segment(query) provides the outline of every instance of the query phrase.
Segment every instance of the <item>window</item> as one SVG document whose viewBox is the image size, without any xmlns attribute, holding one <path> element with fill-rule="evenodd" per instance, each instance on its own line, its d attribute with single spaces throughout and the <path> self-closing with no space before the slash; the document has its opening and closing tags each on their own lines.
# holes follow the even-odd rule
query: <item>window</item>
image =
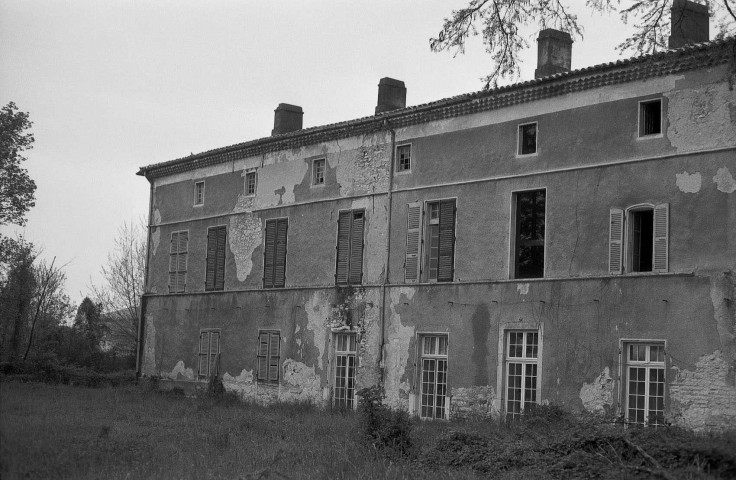
<svg viewBox="0 0 736 480">
<path fill-rule="evenodd" d="M 518 420 L 527 408 L 538 402 L 538 370 L 539 336 L 538 331 L 508 331 L 506 338 L 505 384 L 506 390 L 506 421 Z"/>
<path fill-rule="evenodd" d="M 336 268 L 335 281 L 336 285 L 347 284 L 360 284 L 362 281 L 362 264 L 364 237 L 364 210 L 340 211 L 338 222 L 338 231 L 336 253 Z"/>
<path fill-rule="evenodd" d="M 405 172 L 410 171 L 411 167 L 411 145 L 401 145 L 397 146 L 396 155 L 396 172 Z"/>
<path fill-rule="evenodd" d="M 317 159 L 313 161 L 312 170 L 313 174 L 312 179 L 313 179 L 312 184 L 315 185 L 323 185 L 325 182 L 325 159 Z"/>
<path fill-rule="evenodd" d="M 245 195 L 251 196 L 256 194 L 256 182 L 257 180 L 256 171 L 246 172 L 245 179 Z"/>
<path fill-rule="evenodd" d="M 337 408 L 353 409 L 355 405 L 355 382 L 356 356 L 356 335 L 352 333 L 336 333 L 334 338 L 335 340 L 335 380 L 333 392 L 333 406 Z"/>
<path fill-rule="evenodd" d="M 226 247 L 226 226 L 219 226 L 217 227 L 212 227 L 208 229 L 207 247 L 205 291 L 224 290 L 225 253 Z"/>
<path fill-rule="evenodd" d="M 285 286 L 286 259 L 287 251 L 287 241 L 288 219 L 282 217 L 281 219 L 267 220 L 266 225 L 264 253 L 264 265 L 263 288 L 280 288 Z"/>
<path fill-rule="evenodd" d="M 277 385 L 279 381 L 279 373 L 280 367 L 279 363 L 280 357 L 280 332 L 276 330 L 259 330 L 259 344 L 257 358 L 258 367 L 257 374 L 257 382 L 263 384 L 272 384 Z"/>
<path fill-rule="evenodd" d="M 517 155 L 529 155 L 537 153 L 537 122 L 519 125 L 518 130 L 518 146 Z"/>
<path fill-rule="evenodd" d="M 620 274 L 624 272 L 668 272 L 668 250 L 669 204 L 654 205 L 637 205 L 627 209 L 611 208 L 610 213 L 609 248 L 609 273 Z"/>
<path fill-rule="evenodd" d="M 195 206 L 199 206 L 204 204 L 204 193 L 205 181 L 195 182 L 194 203 Z"/>
<path fill-rule="evenodd" d="M 543 189 L 531 191 L 515 193 L 515 238 L 513 254 L 514 278 L 542 278 L 544 273 L 545 227 L 545 215 L 546 191 Z"/>
<path fill-rule="evenodd" d="M 652 135 L 658 135 L 662 133 L 662 102 L 660 98 L 656 100 L 639 102 L 639 137 L 642 137 Z"/>
<path fill-rule="evenodd" d="M 426 221 L 422 232 L 422 219 L 423 215 L 421 202 L 408 204 L 406 253 L 405 264 L 405 281 L 410 283 L 422 280 L 430 282 L 453 282 L 454 270 L 454 258 L 456 207 L 456 198 L 427 202 L 425 210 Z"/>
<path fill-rule="evenodd" d="M 641 343 L 633 342 L 624 344 L 625 362 L 625 417 L 628 422 L 644 425 L 658 425 L 663 424 L 664 416 L 665 373 L 665 350 L 663 342 Z"/>
<path fill-rule="evenodd" d="M 188 231 L 180 231 L 171 233 L 170 259 L 169 268 L 169 293 L 181 293 L 185 292 L 188 251 Z"/>
<path fill-rule="evenodd" d="M 421 373 L 420 418 L 435 419 L 447 419 L 447 372 L 448 362 L 447 358 L 448 346 L 448 337 L 444 335 L 421 335 L 420 339 L 421 351 L 420 361 Z"/>
<path fill-rule="evenodd" d="M 220 331 L 216 329 L 207 329 L 200 332 L 199 341 L 198 368 L 198 378 L 208 378 L 212 376 L 217 376 L 219 372 L 220 350 Z"/>
</svg>

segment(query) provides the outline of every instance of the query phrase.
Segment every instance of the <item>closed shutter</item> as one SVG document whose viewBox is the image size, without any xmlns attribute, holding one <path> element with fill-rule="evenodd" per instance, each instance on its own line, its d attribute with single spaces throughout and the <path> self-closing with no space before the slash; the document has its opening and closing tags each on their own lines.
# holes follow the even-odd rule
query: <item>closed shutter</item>
<svg viewBox="0 0 736 480">
<path fill-rule="evenodd" d="M 186 285 L 186 276 L 188 256 L 188 231 L 179 232 L 179 241 L 177 266 L 178 276 L 177 284 L 179 292 L 184 292 Z"/>
<path fill-rule="evenodd" d="M 270 332 L 269 357 L 268 382 L 273 383 L 277 383 L 279 379 L 279 364 L 280 336 L 278 332 Z"/>
<path fill-rule="evenodd" d="M 268 356 L 269 336 L 269 332 L 259 332 L 259 342 L 257 358 L 258 364 L 257 380 L 260 382 L 266 382 L 268 379 Z"/>
<path fill-rule="evenodd" d="M 209 338 L 209 332 L 200 332 L 199 345 L 199 351 L 198 374 L 201 377 L 206 377 L 209 375 L 208 366 Z"/>
<path fill-rule="evenodd" d="M 287 243 L 288 219 L 278 219 L 275 243 L 274 276 L 273 287 L 285 287 L 286 255 L 287 257 Z"/>
<path fill-rule="evenodd" d="M 206 264 L 206 281 L 205 290 L 224 290 L 224 284 L 225 257 L 226 243 L 226 227 L 222 226 L 208 229 L 208 236 L 207 255 Z"/>
<path fill-rule="evenodd" d="M 624 210 L 617 208 L 611 208 L 609 216 L 610 222 L 609 249 L 609 274 L 622 274 L 622 259 Z"/>
<path fill-rule="evenodd" d="M 361 284 L 362 280 L 362 266 L 364 238 L 364 212 L 353 212 L 350 240 L 350 259 L 349 278 L 348 280 L 350 284 Z"/>
<path fill-rule="evenodd" d="M 348 282 L 350 250 L 350 231 L 352 216 L 352 212 L 348 211 L 344 212 L 340 212 L 338 222 L 338 232 L 336 250 L 336 265 L 335 284 L 345 284 Z"/>
<path fill-rule="evenodd" d="M 216 266 L 216 272 L 214 290 L 224 290 L 224 284 L 225 261 L 226 243 L 226 228 L 224 227 L 218 227 Z"/>
<path fill-rule="evenodd" d="M 266 221 L 265 243 L 264 254 L 264 267 L 263 288 L 273 288 L 274 284 L 274 256 L 276 240 L 277 222 L 273 220 Z"/>
<path fill-rule="evenodd" d="M 405 282 L 410 283 L 418 282 L 420 274 L 420 252 L 421 238 L 422 216 L 422 202 L 417 202 L 408 204 L 407 225 L 406 256 L 405 259 Z"/>
<path fill-rule="evenodd" d="M 177 272 L 178 260 L 178 252 L 179 232 L 173 232 L 171 235 L 170 256 L 169 273 L 169 289 L 170 293 L 174 293 L 179 291 L 178 286 L 178 276 Z"/>
<path fill-rule="evenodd" d="M 668 242 L 669 220 L 669 205 L 666 203 L 654 206 L 654 214 L 653 257 L 653 271 L 658 272 L 668 272 Z"/>
<path fill-rule="evenodd" d="M 205 279 L 205 290 L 213 290 L 215 285 L 216 263 L 217 235 L 217 229 L 213 228 L 208 229 L 206 266 Z"/>
<path fill-rule="evenodd" d="M 449 199 L 440 201 L 439 234 L 439 244 L 438 275 L 437 280 L 440 282 L 449 282 L 453 281 L 454 265 L 455 222 L 455 199 Z"/>
<path fill-rule="evenodd" d="M 220 340 L 220 336 L 219 332 L 210 332 L 210 339 L 209 362 L 210 362 L 209 375 L 216 376 L 219 374 L 218 369 L 218 365 L 220 349 L 219 340 Z"/>
</svg>

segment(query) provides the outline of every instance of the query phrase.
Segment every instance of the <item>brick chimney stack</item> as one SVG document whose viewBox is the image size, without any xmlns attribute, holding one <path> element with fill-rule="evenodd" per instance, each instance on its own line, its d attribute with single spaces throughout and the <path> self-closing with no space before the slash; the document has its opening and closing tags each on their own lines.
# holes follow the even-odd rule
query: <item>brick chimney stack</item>
<svg viewBox="0 0 736 480">
<path fill-rule="evenodd" d="M 671 33 L 669 37 L 668 46 L 671 49 L 679 48 L 689 44 L 709 41 L 709 15 L 707 5 L 702 5 L 691 1 L 683 0 L 674 0 L 671 10 Z"/>
<path fill-rule="evenodd" d="M 568 33 L 553 29 L 545 29 L 539 32 L 538 41 L 538 66 L 535 72 L 535 78 L 540 78 L 559 73 L 570 72 L 571 65 L 572 38 Z"/>
<path fill-rule="evenodd" d="M 302 130 L 303 115 L 303 111 L 301 107 L 284 103 L 280 103 L 274 111 L 275 112 L 274 121 L 274 127 L 271 134 L 273 136 L 299 130 Z"/>
<path fill-rule="evenodd" d="M 377 114 L 406 107 L 406 88 L 403 81 L 393 79 L 388 77 L 385 77 L 380 79 L 378 87 L 379 87 L 377 105 L 375 109 L 375 114 Z"/>
</svg>

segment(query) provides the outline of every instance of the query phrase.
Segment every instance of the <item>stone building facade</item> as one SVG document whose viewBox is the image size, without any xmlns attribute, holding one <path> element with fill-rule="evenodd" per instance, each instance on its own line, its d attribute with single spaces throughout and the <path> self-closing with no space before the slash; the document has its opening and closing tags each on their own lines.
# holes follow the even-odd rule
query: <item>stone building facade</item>
<svg viewBox="0 0 736 480">
<path fill-rule="evenodd" d="M 381 79 L 375 116 L 303 130 L 301 107 L 280 104 L 271 136 L 139 169 L 151 184 L 148 265 L 139 343 L 139 372 L 185 388 L 203 384 L 211 375 L 220 375 L 226 388 L 255 401 L 304 400 L 325 406 L 354 407 L 358 389 L 381 383 L 389 404 L 425 418 L 486 417 L 515 419 L 533 404 L 554 403 L 571 410 L 619 414 L 633 423 L 670 422 L 702 430 L 736 425 L 736 67 L 734 39 L 692 44 L 657 54 L 570 71 L 569 37 L 547 30 L 540 33 L 538 79 L 407 108 L 403 81 Z"/>
</svg>

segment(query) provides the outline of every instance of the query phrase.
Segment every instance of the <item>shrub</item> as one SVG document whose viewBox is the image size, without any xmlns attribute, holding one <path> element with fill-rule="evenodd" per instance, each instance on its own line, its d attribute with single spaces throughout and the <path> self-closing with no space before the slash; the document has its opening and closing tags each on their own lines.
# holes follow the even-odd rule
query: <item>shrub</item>
<svg viewBox="0 0 736 480">
<path fill-rule="evenodd" d="M 411 435 L 411 422 L 407 413 L 402 410 L 392 410 L 383 404 L 384 395 L 381 386 L 373 386 L 359 391 L 360 401 L 359 405 L 360 423 L 360 430 L 365 441 L 374 448 L 392 450 L 402 455 L 408 454 L 412 446 Z"/>
</svg>

